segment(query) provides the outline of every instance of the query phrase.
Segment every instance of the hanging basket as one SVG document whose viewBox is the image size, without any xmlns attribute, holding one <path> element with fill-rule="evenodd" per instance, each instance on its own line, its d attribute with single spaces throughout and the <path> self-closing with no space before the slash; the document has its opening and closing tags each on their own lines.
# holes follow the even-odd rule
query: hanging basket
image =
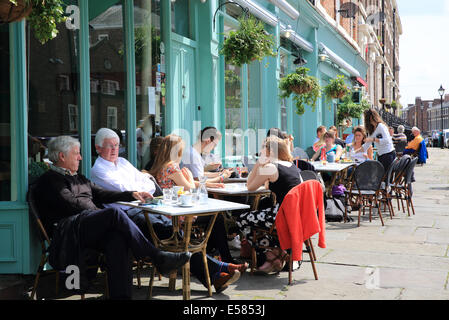
<svg viewBox="0 0 449 320">
<path fill-rule="evenodd" d="M 310 84 L 306 83 L 303 84 L 293 85 L 290 87 L 291 91 L 292 91 L 297 94 L 303 94 L 308 92 L 312 90 L 312 86 Z"/>
<path fill-rule="evenodd" d="M 31 13 L 32 9 L 31 5 L 27 5 L 24 0 L 17 0 L 17 5 L 15 5 L 9 0 L 0 0 L 0 24 L 6 23 L 10 23 L 14 22 L 19 21 L 25 18 Z"/>
<path fill-rule="evenodd" d="M 335 98 L 338 99 L 340 99 L 344 97 L 347 93 L 346 91 L 340 91 L 341 92 L 338 92 L 335 94 Z"/>
</svg>

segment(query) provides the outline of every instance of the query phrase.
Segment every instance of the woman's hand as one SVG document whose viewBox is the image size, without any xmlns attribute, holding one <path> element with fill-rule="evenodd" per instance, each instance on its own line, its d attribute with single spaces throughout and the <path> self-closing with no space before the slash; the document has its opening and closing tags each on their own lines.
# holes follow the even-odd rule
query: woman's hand
<svg viewBox="0 0 449 320">
<path fill-rule="evenodd" d="M 213 188 L 223 188 L 226 186 L 222 183 L 206 182 L 206 187 Z"/>
</svg>

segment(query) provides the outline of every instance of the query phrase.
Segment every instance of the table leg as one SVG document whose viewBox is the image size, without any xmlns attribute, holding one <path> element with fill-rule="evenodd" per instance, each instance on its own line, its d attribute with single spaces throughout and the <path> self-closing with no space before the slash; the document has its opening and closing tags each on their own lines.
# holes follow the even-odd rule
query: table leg
<svg viewBox="0 0 449 320">
<path fill-rule="evenodd" d="M 183 288 L 183 299 L 186 300 L 190 300 L 190 262 L 187 262 L 182 268 Z"/>
</svg>

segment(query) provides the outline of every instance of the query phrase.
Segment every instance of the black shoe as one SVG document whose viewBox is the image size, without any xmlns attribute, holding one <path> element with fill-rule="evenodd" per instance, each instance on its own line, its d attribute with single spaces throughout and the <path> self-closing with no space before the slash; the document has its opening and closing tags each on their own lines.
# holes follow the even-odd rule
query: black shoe
<svg viewBox="0 0 449 320">
<path fill-rule="evenodd" d="M 182 266 L 189 261 L 192 255 L 190 252 L 186 252 L 174 253 L 165 251 L 161 251 L 155 262 L 155 266 L 158 272 L 162 274 L 167 274 L 174 270 L 175 270 Z"/>
</svg>

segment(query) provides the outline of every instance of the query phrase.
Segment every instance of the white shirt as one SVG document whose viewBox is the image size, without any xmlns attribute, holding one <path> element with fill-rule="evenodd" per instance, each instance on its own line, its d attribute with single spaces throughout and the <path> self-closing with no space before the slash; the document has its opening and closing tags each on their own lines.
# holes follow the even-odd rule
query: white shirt
<svg viewBox="0 0 449 320">
<path fill-rule="evenodd" d="M 364 156 L 364 154 L 366 154 L 370 146 L 370 144 L 365 144 L 360 147 L 356 150 L 354 150 L 354 146 L 351 144 L 350 143 L 349 152 L 349 156 L 352 160 L 358 164 L 365 162 L 367 160 Z"/>
<path fill-rule="evenodd" d="M 183 153 L 182 159 L 180 165 L 181 168 L 185 167 L 187 168 L 192 172 L 193 178 L 198 178 L 204 176 L 204 170 L 205 162 L 200 153 L 192 146 L 189 146 L 191 147 L 185 149 Z"/>
<path fill-rule="evenodd" d="M 379 139 L 379 143 L 375 142 L 375 146 L 377 147 L 377 152 L 379 156 L 386 154 L 395 150 L 388 128 L 383 124 L 379 123 L 376 128 L 372 135 L 368 136 L 371 138 Z M 365 143 L 364 147 L 365 149 L 365 145 L 369 145 L 372 143 Z"/>
<path fill-rule="evenodd" d="M 96 160 L 94 165 L 91 170 L 91 181 L 103 188 L 108 190 L 123 191 L 131 191 L 146 192 L 153 194 L 156 189 L 155 185 L 149 177 L 149 174 L 143 173 L 136 169 L 130 162 L 123 158 L 119 157 L 115 163 L 106 160 L 99 156 Z"/>
</svg>

